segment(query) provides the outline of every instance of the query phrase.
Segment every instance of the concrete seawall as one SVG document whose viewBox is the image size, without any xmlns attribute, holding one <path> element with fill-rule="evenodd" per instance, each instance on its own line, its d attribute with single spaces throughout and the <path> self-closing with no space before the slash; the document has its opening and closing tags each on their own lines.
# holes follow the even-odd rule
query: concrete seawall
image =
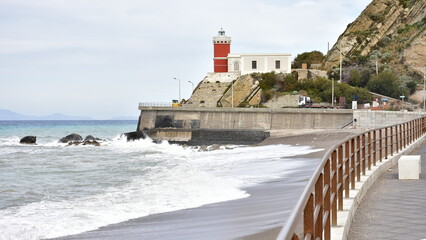
<svg viewBox="0 0 426 240">
<path fill-rule="evenodd" d="M 275 130 L 308 129 L 324 130 L 340 129 L 348 126 L 358 128 L 377 128 L 397 124 L 421 117 L 425 113 L 419 112 L 404 112 L 357 110 L 325 109 L 307 109 L 289 108 L 285 109 L 253 108 L 205 108 L 165 107 L 139 107 L 141 111 L 137 131 L 145 131 L 152 139 L 165 140 L 195 144 L 232 143 L 232 141 L 239 144 L 251 144 L 262 141 L 268 135 L 263 133 Z"/>
<path fill-rule="evenodd" d="M 358 110 L 353 112 L 354 124 L 355 128 L 366 128 L 364 127 L 372 128 L 376 128 L 388 126 L 405 122 L 424 116 L 426 112 L 414 112 L 392 111 L 376 111 L 362 110 Z"/>
<path fill-rule="evenodd" d="M 180 129 L 244 129 L 269 130 L 292 129 L 338 129 L 352 121 L 353 115 L 352 110 L 316 109 L 276 109 L 254 108 L 140 108 L 141 112 L 138 126 L 138 130 L 161 129 L 167 128 Z"/>
</svg>

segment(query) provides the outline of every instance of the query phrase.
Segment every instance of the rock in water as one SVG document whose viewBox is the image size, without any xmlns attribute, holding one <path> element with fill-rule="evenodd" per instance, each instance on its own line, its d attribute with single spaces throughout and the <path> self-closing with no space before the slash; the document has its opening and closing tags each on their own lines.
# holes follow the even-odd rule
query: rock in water
<svg viewBox="0 0 426 240">
<path fill-rule="evenodd" d="M 83 143 L 83 145 L 89 145 L 100 146 L 101 144 L 95 140 L 87 140 L 86 142 L 86 139 Z"/>
<path fill-rule="evenodd" d="M 71 134 L 59 140 L 59 142 L 63 143 L 74 142 L 80 142 L 84 139 L 79 135 L 74 133 L 72 134 Z"/>
<path fill-rule="evenodd" d="M 91 135 L 87 135 L 84 140 L 85 141 L 95 141 L 96 140 L 95 137 L 94 137 Z"/>
<path fill-rule="evenodd" d="M 23 144 L 36 144 L 36 136 L 27 136 L 23 137 L 21 140 L 20 138 L 20 143 Z"/>
<path fill-rule="evenodd" d="M 123 134 L 127 137 L 127 141 L 132 141 L 140 139 L 144 139 L 146 138 L 146 134 L 142 131 L 134 131 L 136 132 L 131 132 L 125 133 Z"/>
</svg>

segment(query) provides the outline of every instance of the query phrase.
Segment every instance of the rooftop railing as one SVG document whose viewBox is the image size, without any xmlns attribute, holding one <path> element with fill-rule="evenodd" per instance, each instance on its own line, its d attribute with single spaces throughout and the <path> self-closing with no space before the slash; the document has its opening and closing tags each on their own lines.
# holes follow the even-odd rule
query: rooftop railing
<svg viewBox="0 0 426 240">
<path fill-rule="evenodd" d="M 351 189 L 355 189 L 355 182 L 361 181 L 361 175 L 366 175 L 366 169 L 370 170 L 372 165 L 375 166 L 377 162 L 387 159 L 395 154 L 400 152 L 415 141 L 423 136 L 426 132 L 426 116 L 404 123 L 376 129 L 364 132 L 353 137 L 350 137 L 330 149 L 323 158 L 321 163 L 311 178 L 289 219 L 281 231 L 277 239 L 282 240 L 290 239 L 295 240 L 302 239 L 306 240 L 315 239 L 323 239 L 327 240 L 331 239 L 331 226 L 337 226 L 337 219 L 338 211 L 343 211 L 343 202 L 344 198 L 349 198 L 349 193 Z"/>
<path fill-rule="evenodd" d="M 172 107 L 172 103 L 170 102 L 139 102 L 139 107 Z"/>
</svg>

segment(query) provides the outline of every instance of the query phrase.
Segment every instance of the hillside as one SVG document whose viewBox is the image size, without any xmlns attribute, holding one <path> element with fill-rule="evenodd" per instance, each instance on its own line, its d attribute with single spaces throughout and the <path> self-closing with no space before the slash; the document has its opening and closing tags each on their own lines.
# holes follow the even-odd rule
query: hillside
<svg viewBox="0 0 426 240">
<path fill-rule="evenodd" d="M 426 0 L 373 0 L 354 22 L 350 23 L 345 31 L 341 34 L 336 43 L 328 53 L 325 60 L 324 65 L 325 69 L 330 69 L 339 65 L 339 57 L 341 48 L 344 59 L 344 65 L 359 64 L 370 65 L 375 66 L 376 62 L 378 66 L 387 67 L 400 74 L 410 74 L 410 72 L 416 72 L 420 74 L 424 71 L 422 66 L 426 65 L 426 11 Z"/>
</svg>

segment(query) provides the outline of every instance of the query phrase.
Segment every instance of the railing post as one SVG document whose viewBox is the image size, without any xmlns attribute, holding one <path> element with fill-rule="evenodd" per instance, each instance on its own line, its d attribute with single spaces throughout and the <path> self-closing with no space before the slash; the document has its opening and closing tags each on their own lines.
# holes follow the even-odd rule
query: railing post
<svg viewBox="0 0 426 240">
<path fill-rule="evenodd" d="M 351 158 L 350 156 L 351 162 L 350 174 L 351 180 L 351 189 L 355 189 L 355 168 L 356 170 L 355 161 L 356 163 L 355 154 L 355 138 L 352 138 L 351 141 Z"/>
<path fill-rule="evenodd" d="M 314 217 L 315 223 L 314 227 L 315 227 L 314 235 L 314 239 L 318 239 L 316 238 L 322 239 L 323 231 L 323 174 L 321 173 L 318 178 L 315 185 L 315 202 L 314 213 L 315 211 Z"/>
<path fill-rule="evenodd" d="M 373 158 L 373 165 L 376 166 L 377 158 L 377 130 L 374 130 L 373 133 L 373 143 L 374 141 L 373 148 L 374 155 Z"/>
<path fill-rule="evenodd" d="M 393 156 L 394 150 L 394 126 L 393 126 L 391 127 L 390 128 L 390 132 L 391 130 L 390 137 L 390 156 Z"/>
<path fill-rule="evenodd" d="M 338 181 L 339 175 L 338 168 L 337 164 L 338 160 L 337 154 L 340 149 L 340 147 L 334 150 L 331 157 L 331 170 L 332 174 L 331 185 L 331 193 L 334 195 L 330 198 L 332 199 L 331 205 L 332 225 L 335 226 L 337 225 L 337 212 L 338 192 Z"/>
<path fill-rule="evenodd" d="M 396 139 L 397 145 L 397 151 L 398 153 L 401 149 L 401 144 L 400 140 L 401 136 L 400 137 L 401 129 L 401 125 L 397 125 L 396 129 L 397 133 L 396 135 L 397 141 Z"/>
<path fill-rule="evenodd" d="M 314 196 L 312 192 L 309 196 L 308 201 L 304 209 L 304 237 L 309 236 L 314 236 Z M 310 239 L 312 238 L 307 238 Z"/>
<path fill-rule="evenodd" d="M 407 144 L 407 136 L 406 132 L 407 128 L 407 123 L 404 123 L 403 126 L 403 147 L 406 148 Z"/>
<path fill-rule="evenodd" d="M 330 223 L 331 211 L 331 201 L 330 203 L 331 197 L 331 186 L 330 182 L 331 178 L 331 166 L 330 157 L 326 162 L 323 169 L 324 173 L 323 194 L 325 191 L 325 196 L 323 196 L 323 215 L 325 219 L 325 224 L 323 229 L 324 231 L 324 239 L 326 240 L 330 240 L 330 232 L 331 228 Z M 332 155 L 335 154 L 334 151 Z"/>
<path fill-rule="evenodd" d="M 349 140 L 345 142 L 345 162 L 344 160 L 345 168 L 345 173 L 346 177 L 344 181 L 345 181 L 344 186 L 345 184 L 345 198 L 349 198 L 350 186 L 351 177 L 350 164 L 350 154 L 351 156 L 350 148 L 349 143 L 350 145 L 351 140 Z"/>
<path fill-rule="evenodd" d="M 367 161 L 367 156 L 366 152 L 367 148 L 366 140 L 366 136 L 363 132 L 362 137 L 362 156 L 361 154 L 362 160 L 361 158 L 362 164 L 362 175 L 364 176 L 366 175 Z"/>
<path fill-rule="evenodd" d="M 339 146 L 338 155 L 338 185 L 340 185 L 340 187 L 338 189 L 338 208 L 339 210 L 343 210 L 343 191 L 345 187 L 344 183 L 343 168 L 344 161 L 343 158 L 343 145 L 341 145 Z M 343 144 L 347 144 L 347 141 L 346 143 Z"/>
<path fill-rule="evenodd" d="M 383 149 L 384 151 L 383 142 L 383 129 L 379 129 L 379 161 L 381 162 L 383 158 Z"/>
<path fill-rule="evenodd" d="M 372 158 L 372 144 L 371 131 L 369 131 L 368 134 L 368 170 L 371 170 Z"/>
<path fill-rule="evenodd" d="M 385 159 L 388 159 L 388 129 L 386 126 L 385 131 L 385 157 L 384 155 Z"/>
<path fill-rule="evenodd" d="M 357 153 L 356 160 L 356 171 L 357 179 L 358 183 L 360 181 L 361 173 L 361 137 L 359 136 L 357 136 L 356 139 L 357 144 L 356 147 L 357 148 L 356 153 Z"/>
</svg>

